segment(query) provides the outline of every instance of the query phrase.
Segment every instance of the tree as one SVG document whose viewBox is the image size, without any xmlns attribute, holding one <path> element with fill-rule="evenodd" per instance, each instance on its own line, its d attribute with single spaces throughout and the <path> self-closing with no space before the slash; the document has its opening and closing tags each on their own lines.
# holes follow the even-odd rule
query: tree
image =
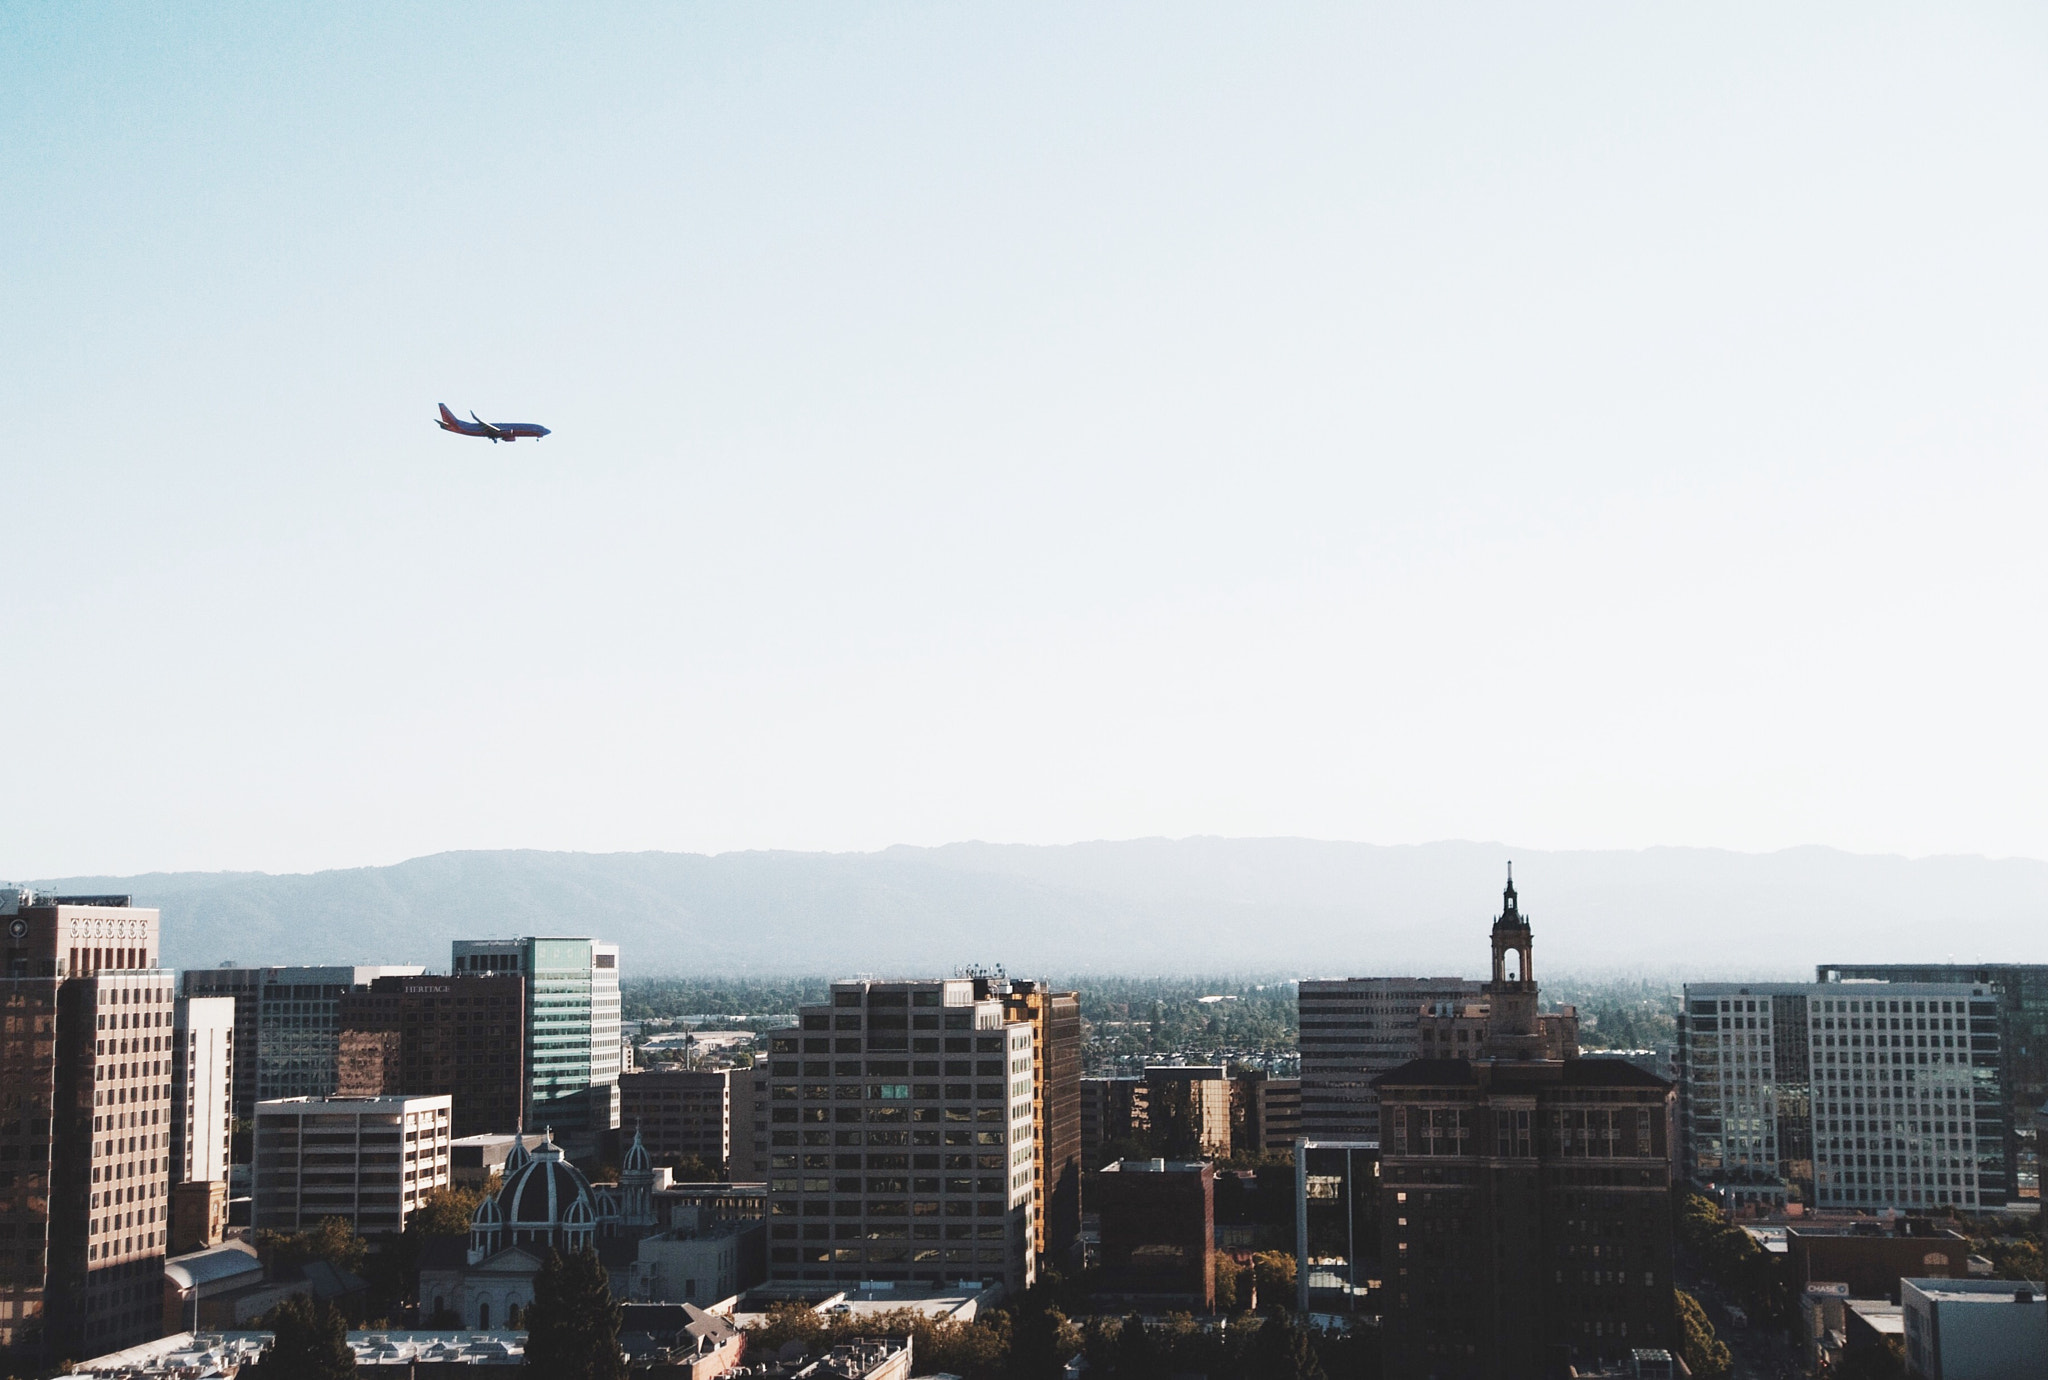
<svg viewBox="0 0 2048 1380">
<path fill-rule="evenodd" d="M 346 1321 L 331 1304 L 299 1293 L 283 1301 L 272 1312 L 267 1322 L 275 1337 L 254 1374 L 264 1380 L 352 1380 L 356 1373 L 355 1357 L 346 1340 Z"/>
<path fill-rule="evenodd" d="M 1291 1253 L 1276 1251 L 1265 1251 L 1255 1255 L 1253 1264 L 1255 1284 L 1260 1307 L 1265 1310 L 1294 1307 L 1297 1278 L 1297 1261 Z"/>
<path fill-rule="evenodd" d="M 1149 1332 L 1141 1315 L 1134 1313 L 1125 1319 L 1117 1338 L 1112 1364 L 1114 1380 L 1157 1380 L 1158 1357 Z"/>
<path fill-rule="evenodd" d="M 474 1214 L 484 1197 L 494 1193 L 502 1186 L 502 1181 L 495 1176 L 481 1188 L 444 1187 L 429 1190 L 407 1221 L 406 1232 L 427 1236 L 467 1234 Z"/>
<path fill-rule="evenodd" d="M 287 1234 L 263 1231 L 258 1233 L 257 1242 L 260 1249 L 269 1253 L 274 1264 L 286 1266 L 302 1265 L 313 1260 L 321 1260 L 350 1273 L 360 1273 L 367 1251 L 367 1244 L 345 1218 L 327 1216 L 314 1226 L 295 1234 Z"/>
<path fill-rule="evenodd" d="M 1719 1341 L 1703 1308 L 1693 1296 L 1683 1291 L 1675 1291 L 1681 1338 L 1682 1359 L 1695 1377 L 1725 1376 L 1733 1363 L 1728 1347 Z"/>
<path fill-rule="evenodd" d="M 1324 1380 L 1324 1370 L 1313 1342 L 1308 1333 L 1284 1313 L 1274 1313 L 1266 1318 L 1251 1341 L 1246 1358 L 1246 1380 Z"/>
<path fill-rule="evenodd" d="M 628 1370 L 617 1340 L 623 1311 L 610 1293 L 608 1277 L 594 1250 L 584 1247 L 566 1257 L 552 1251 L 534 1281 L 534 1299 L 526 1317 L 527 1334 L 526 1367 L 553 1380 L 625 1380 Z"/>
<path fill-rule="evenodd" d="M 1040 1287 L 1027 1292 L 1015 1316 L 1006 1372 L 1011 1380 L 1058 1380 L 1072 1351 L 1066 1317 L 1051 1305 L 1048 1289 Z"/>
</svg>

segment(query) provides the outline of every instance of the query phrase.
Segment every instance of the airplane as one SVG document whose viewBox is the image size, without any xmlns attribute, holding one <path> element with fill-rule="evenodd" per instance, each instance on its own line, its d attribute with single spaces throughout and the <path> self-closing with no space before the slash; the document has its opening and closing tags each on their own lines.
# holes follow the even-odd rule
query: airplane
<svg viewBox="0 0 2048 1380">
<path fill-rule="evenodd" d="M 464 422 L 455 417 L 445 405 L 440 404 L 437 424 L 445 431 L 472 437 L 488 437 L 495 443 L 500 440 L 512 442 L 522 437 L 538 439 L 551 433 L 549 428 L 533 423 L 485 423 L 472 411 L 472 422 Z"/>
</svg>

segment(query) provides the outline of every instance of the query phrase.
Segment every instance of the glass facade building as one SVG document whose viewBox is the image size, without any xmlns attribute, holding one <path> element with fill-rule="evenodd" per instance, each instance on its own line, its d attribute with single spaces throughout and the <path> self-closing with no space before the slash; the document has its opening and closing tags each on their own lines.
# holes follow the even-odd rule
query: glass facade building
<svg viewBox="0 0 2048 1380">
<path fill-rule="evenodd" d="M 2010 1194 L 1996 996 L 1988 985 L 1844 982 L 1804 984 L 1688 984 L 1679 1018 L 1675 1058 L 1684 1174 L 1734 1206 L 1772 1207 L 1788 1201 L 1849 1210 L 2003 1207 Z"/>
<path fill-rule="evenodd" d="M 2039 1197 L 2039 1133 L 2033 1113 L 2048 1102 L 2048 964 L 1821 964 L 1816 974 L 1822 982 L 1876 981 L 1987 985 L 1996 992 L 1999 1025 L 2000 1081 L 2006 1097 L 2001 1111 L 2007 1139 L 2007 1160 L 2013 1167 L 2014 1196 L 2021 1198 Z"/>
<path fill-rule="evenodd" d="M 536 1130 L 547 1124 L 569 1133 L 594 1133 L 618 1127 L 617 1087 L 620 1075 L 620 1012 L 618 947 L 586 937 L 525 937 L 509 940 L 458 940 L 453 943 L 453 973 L 516 973 L 525 979 L 527 1099 L 525 1126 Z"/>
</svg>

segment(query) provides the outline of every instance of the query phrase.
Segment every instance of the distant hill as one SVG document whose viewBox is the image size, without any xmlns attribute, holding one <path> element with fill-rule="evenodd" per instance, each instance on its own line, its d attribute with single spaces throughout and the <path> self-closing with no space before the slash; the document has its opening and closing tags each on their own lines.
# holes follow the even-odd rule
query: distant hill
<svg viewBox="0 0 2048 1380">
<path fill-rule="evenodd" d="M 163 911 L 165 960 L 173 964 L 411 961 L 445 968 L 451 937 L 587 932 L 622 944 L 625 974 L 947 972 L 968 962 L 1001 963 L 1018 973 L 1474 973 L 1486 963 L 1486 935 L 1509 856 L 1537 935 L 1536 972 L 1795 976 L 1821 960 L 2048 961 L 2048 862 L 1970 857 L 1910 859 L 1806 847 L 1761 855 L 1697 849 L 1547 852 L 1465 841 L 1394 847 L 1295 839 L 1184 838 L 1031 846 L 967 843 L 864 854 L 453 852 L 391 865 L 296 875 L 180 873 L 53 879 L 38 884 L 72 892 L 124 891 Z"/>
</svg>

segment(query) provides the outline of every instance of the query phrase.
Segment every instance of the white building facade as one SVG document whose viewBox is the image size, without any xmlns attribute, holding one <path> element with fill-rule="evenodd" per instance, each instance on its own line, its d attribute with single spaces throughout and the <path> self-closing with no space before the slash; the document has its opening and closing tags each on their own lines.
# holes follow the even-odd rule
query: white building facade
<svg viewBox="0 0 2048 1380">
<path fill-rule="evenodd" d="M 231 1157 L 234 1076 L 236 1004 L 232 997 L 181 997 L 176 1000 L 172 1070 L 172 1184 L 193 1181 L 227 1182 Z"/>
<path fill-rule="evenodd" d="M 1686 985 L 1675 1050 L 1683 1173 L 1694 1182 L 1712 1186 L 1731 1206 L 1770 1206 L 1792 1198 L 1820 1208 L 1930 1210 L 1949 1206 L 1968 1211 L 2005 1203 L 1997 1034 L 1973 1028 L 1972 1010 L 1993 1000 L 1984 985 L 1860 983 Z"/>
</svg>

